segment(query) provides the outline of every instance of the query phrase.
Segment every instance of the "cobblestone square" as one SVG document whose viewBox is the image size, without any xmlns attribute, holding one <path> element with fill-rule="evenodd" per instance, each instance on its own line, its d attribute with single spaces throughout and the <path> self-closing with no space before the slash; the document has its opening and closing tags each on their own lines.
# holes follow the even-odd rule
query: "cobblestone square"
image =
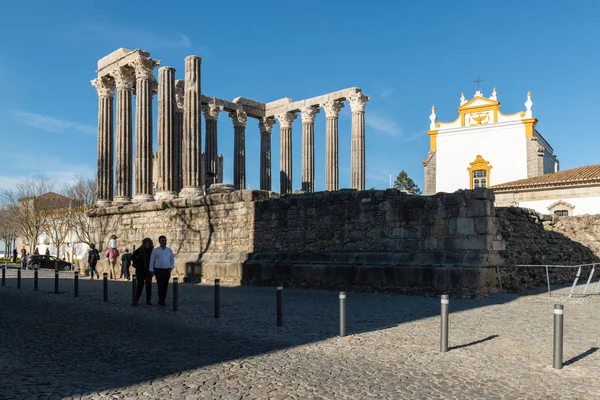
<svg viewBox="0 0 600 400">
<path fill-rule="evenodd" d="M 61 273 L 60 294 L 54 295 L 53 272 L 42 271 L 37 293 L 33 291 L 32 271 L 23 271 L 22 289 L 16 289 L 16 271 L 9 270 L 5 287 L 0 287 L 0 371 L 0 399 L 13 399 L 339 399 L 600 399 L 599 295 L 568 299 L 568 288 L 525 296 L 503 294 L 484 299 L 450 299 L 450 352 L 439 353 L 439 298 L 382 294 L 348 293 L 347 303 L 348 337 L 338 337 L 338 295 L 331 291 L 284 289 L 284 327 L 276 328 L 275 287 L 221 287 L 221 318 L 214 319 L 213 286 L 179 284 L 179 311 L 172 312 L 172 286 L 167 307 L 131 306 L 131 283 L 109 280 L 109 302 L 102 302 L 102 281 L 79 280 L 79 297 L 74 299 L 72 273 Z M 553 304 L 565 304 L 564 369 L 552 369 Z M 156 302 L 156 285 L 152 299 Z"/>
</svg>

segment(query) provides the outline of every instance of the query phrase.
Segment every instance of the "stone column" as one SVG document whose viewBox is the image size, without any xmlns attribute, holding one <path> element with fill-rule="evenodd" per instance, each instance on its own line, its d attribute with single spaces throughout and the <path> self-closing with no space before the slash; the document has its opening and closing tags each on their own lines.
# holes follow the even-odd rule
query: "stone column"
<svg viewBox="0 0 600 400">
<path fill-rule="evenodd" d="M 316 115 L 320 112 L 319 108 L 313 107 L 308 107 L 301 110 L 302 128 L 302 190 L 305 192 L 314 192 L 314 123 Z"/>
<path fill-rule="evenodd" d="M 175 89 L 175 94 L 176 104 L 174 124 L 174 132 L 175 140 L 174 149 L 173 164 L 175 179 L 174 192 L 179 193 L 183 187 L 182 177 L 182 150 L 183 128 L 183 116 L 184 94 L 184 80 L 176 80 Z"/>
<path fill-rule="evenodd" d="M 360 190 L 365 190 L 365 122 L 364 117 L 366 104 L 370 97 L 361 93 L 357 93 L 348 97 L 352 113 L 352 127 L 351 150 L 351 187 Z"/>
<path fill-rule="evenodd" d="M 113 130 L 114 86 L 114 80 L 110 77 L 106 76 L 104 77 L 99 77 L 91 81 L 92 85 L 97 88 L 98 96 L 98 153 L 97 176 L 97 196 L 96 205 L 101 206 L 111 205 L 113 197 Z"/>
<path fill-rule="evenodd" d="M 244 190 L 246 187 L 246 177 L 245 143 L 245 131 L 247 120 L 247 113 L 240 109 L 227 113 L 232 120 L 234 127 L 234 188 L 237 190 Z"/>
<path fill-rule="evenodd" d="M 292 123 L 297 117 L 296 113 L 287 112 L 276 116 L 277 119 L 280 125 L 280 193 L 285 194 L 292 193 Z"/>
<path fill-rule="evenodd" d="M 217 183 L 223 183 L 223 169 L 224 159 L 222 153 L 220 156 L 219 154 L 217 165 Z"/>
<path fill-rule="evenodd" d="M 175 139 L 174 124 L 176 103 L 175 102 L 175 69 L 171 67 L 161 67 L 158 72 L 158 161 L 159 177 L 156 198 L 158 200 L 172 199 L 178 196 L 175 190 L 176 171 L 174 167 Z"/>
<path fill-rule="evenodd" d="M 261 137 L 260 154 L 260 190 L 266 190 L 271 191 L 271 185 L 272 181 L 271 176 L 271 135 L 272 129 L 275 123 L 275 118 L 263 118 L 259 120 L 259 129 Z"/>
<path fill-rule="evenodd" d="M 184 111 L 183 120 L 184 126 L 182 146 L 182 161 L 183 187 L 180 193 L 180 197 L 191 197 L 202 195 L 201 184 L 201 168 L 200 161 L 202 149 L 201 148 L 201 127 L 200 123 L 201 101 L 201 58 L 197 56 L 189 56 L 185 58 L 185 90 Z"/>
<path fill-rule="evenodd" d="M 206 186 L 208 187 L 212 184 L 217 182 L 218 170 L 217 166 L 218 158 L 218 140 L 217 129 L 218 115 L 223 109 L 223 107 L 213 103 L 211 104 L 207 104 L 202 106 L 206 127 L 205 154 L 205 168 L 207 180 L 206 181 Z"/>
<path fill-rule="evenodd" d="M 339 100 L 327 101 L 323 106 L 326 116 L 326 160 L 325 171 L 326 175 L 325 180 L 325 187 L 327 191 L 335 191 L 339 190 L 339 155 L 338 132 L 338 119 L 340 111 L 345 105 Z"/>
<path fill-rule="evenodd" d="M 132 158 L 133 151 L 132 148 L 133 132 L 132 113 L 132 91 L 135 84 L 135 74 L 133 69 L 128 67 L 122 67 L 113 72 L 117 90 L 117 113 L 116 120 L 117 124 L 116 145 L 116 195 L 114 201 L 117 204 L 126 204 L 130 203 L 132 196 L 132 177 L 133 173 Z"/>
<path fill-rule="evenodd" d="M 153 155 L 152 142 L 153 135 L 152 114 L 152 99 L 156 86 L 156 82 L 153 74 L 153 70 L 158 64 L 156 61 L 148 58 L 139 58 L 134 63 L 136 79 L 136 150 L 134 178 L 135 176 L 134 193 L 133 202 L 153 201 L 152 160 Z"/>
</svg>

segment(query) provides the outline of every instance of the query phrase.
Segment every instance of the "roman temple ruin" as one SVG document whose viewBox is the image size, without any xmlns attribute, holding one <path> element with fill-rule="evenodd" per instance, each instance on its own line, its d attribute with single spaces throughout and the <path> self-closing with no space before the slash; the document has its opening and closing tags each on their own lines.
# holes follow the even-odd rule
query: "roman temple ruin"
<svg viewBox="0 0 600 400">
<path fill-rule="evenodd" d="M 323 108 L 326 119 L 326 191 L 339 190 L 338 118 L 345 101 L 349 103 L 352 115 L 351 152 L 351 187 L 360 190 L 365 189 L 365 107 L 369 98 L 358 88 L 350 88 L 297 102 L 287 98 L 265 103 L 239 97 L 231 101 L 203 95 L 201 89 L 201 57 L 188 55 L 185 60 L 184 80 L 176 80 L 174 67 L 162 67 L 158 69 L 158 81 L 153 72 L 161 63 L 145 51 L 120 48 L 98 61 L 97 77 L 91 82 L 98 92 L 98 206 L 119 205 L 177 198 L 191 198 L 203 194 L 202 187 L 222 182 L 222 162 L 219 158 L 217 136 L 217 120 L 220 112 L 225 111 L 232 120 L 234 130 L 233 185 L 236 190 L 246 189 L 246 145 L 245 134 L 248 118 L 257 119 L 260 132 L 260 189 L 271 191 L 271 132 L 277 122 L 280 129 L 280 194 L 292 193 L 292 128 L 300 113 L 302 126 L 302 191 L 313 192 L 315 187 L 314 124 L 317 115 Z M 153 115 L 152 102 L 154 94 L 158 94 L 158 149 L 156 159 L 158 177 L 153 177 Z M 201 147 L 201 112 L 205 121 L 204 154 Z M 135 95 L 135 126 L 133 122 L 133 99 Z M 113 118 L 116 114 L 116 150 Z M 116 88 L 116 113 L 113 108 Z"/>
</svg>

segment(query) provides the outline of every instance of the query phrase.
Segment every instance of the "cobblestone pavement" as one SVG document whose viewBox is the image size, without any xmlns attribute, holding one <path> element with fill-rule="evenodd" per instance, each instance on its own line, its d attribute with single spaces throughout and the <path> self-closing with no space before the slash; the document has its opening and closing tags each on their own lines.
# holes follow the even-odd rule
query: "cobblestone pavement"
<svg viewBox="0 0 600 400">
<path fill-rule="evenodd" d="M 16 289 L 16 272 L 9 272 L 6 287 L 0 287 L 0 399 L 135 399 L 502 399 L 600 399 L 599 295 L 567 299 L 568 287 L 554 293 L 551 299 L 546 292 L 528 296 L 500 295 L 482 300 L 450 300 L 450 352 L 439 353 L 439 298 L 382 294 L 348 293 L 348 336 L 338 338 L 338 296 L 334 291 L 284 290 L 285 327 L 275 327 L 275 288 L 262 287 L 221 287 L 221 319 L 213 318 L 213 287 L 181 283 L 179 311 L 173 312 L 171 307 L 130 307 L 131 287 L 127 282 L 109 281 L 109 302 L 102 302 L 102 282 L 80 279 L 80 296 L 74 299 L 72 273 L 61 273 L 60 295 L 54 295 L 53 271 L 41 271 L 40 290 L 34 293 L 31 271 L 23 271 L 22 289 Z M 565 304 L 565 368 L 552 370 L 553 303 Z"/>
</svg>

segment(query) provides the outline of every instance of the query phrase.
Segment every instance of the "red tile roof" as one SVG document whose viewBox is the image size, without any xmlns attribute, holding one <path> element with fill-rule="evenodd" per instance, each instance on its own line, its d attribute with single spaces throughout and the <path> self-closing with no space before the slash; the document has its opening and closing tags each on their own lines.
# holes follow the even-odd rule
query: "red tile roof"
<svg viewBox="0 0 600 400">
<path fill-rule="evenodd" d="M 600 183 L 600 164 L 597 164 L 565 170 L 550 174 L 546 174 L 535 177 L 499 184 L 491 187 L 491 189 L 499 191 L 528 188 L 545 187 L 562 186 L 578 184 Z"/>
</svg>

